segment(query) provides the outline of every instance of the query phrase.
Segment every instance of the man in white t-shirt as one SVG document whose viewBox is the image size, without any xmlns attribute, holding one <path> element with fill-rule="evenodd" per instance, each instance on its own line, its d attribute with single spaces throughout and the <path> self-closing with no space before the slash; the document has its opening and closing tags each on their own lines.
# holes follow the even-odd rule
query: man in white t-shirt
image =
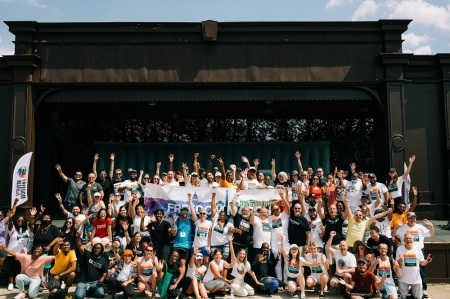
<svg viewBox="0 0 450 299">
<path fill-rule="evenodd" d="M 363 187 L 363 193 L 367 195 L 371 198 L 372 202 L 377 200 L 377 192 L 380 199 L 380 205 L 384 205 L 384 204 L 389 198 L 389 193 L 387 188 L 384 184 L 377 182 L 377 178 L 375 174 L 374 173 L 370 173 L 368 177 L 370 182 L 370 183 Z"/>
<path fill-rule="evenodd" d="M 401 298 L 406 298 L 409 294 L 409 287 L 410 285 L 413 297 L 421 299 L 423 295 L 422 282 L 420 271 L 420 266 L 425 266 L 429 264 L 433 258 L 429 254 L 425 260 L 423 254 L 419 247 L 414 245 L 414 238 L 412 234 L 406 233 L 404 236 L 404 245 L 397 248 L 396 258 L 401 268 L 402 274 L 398 281 L 398 288 Z"/>
<path fill-rule="evenodd" d="M 326 251 L 335 258 L 336 262 L 336 272 L 332 276 L 330 280 L 330 286 L 333 288 L 341 287 L 339 282 L 342 278 L 346 284 L 350 284 L 352 275 L 355 271 L 357 265 L 355 256 L 348 252 L 348 246 L 346 241 L 342 240 L 339 244 L 339 250 L 334 249 L 331 247 L 332 241 L 337 232 L 332 231 L 328 240 L 325 246 Z M 347 293 L 350 290 L 346 289 Z"/>
<path fill-rule="evenodd" d="M 361 204 L 361 198 L 363 185 L 361 180 L 359 178 L 358 173 L 354 172 L 356 173 L 352 173 L 352 180 L 350 181 L 345 180 L 341 180 L 341 184 L 340 187 L 345 189 L 345 195 L 348 200 L 350 209 L 351 209 L 352 214 Z"/>
<path fill-rule="evenodd" d="M 261 207 L 259 211 L 259 216 L 256 216 L 257 208 L 257 204 L 254 204 L 250 219 L 250 223 L 253 227 L 253 256 L 256 256 L 261 253 L 261 247 L 263 243 L 268 243 L 269 245 L 271 241 L 272 229 L 271 223 L 269 222 L 268 215 L 268 211 L 266 207 Z"/>
<path fill-rule="evenodd" d="M 321 226 L 322 228 L 323 224 L 320 217 L 318 217 L 316 208 L 312 206 L 310 206 L 308 210 L 308 212 L 305 216 L 305 217 L 308 221 L 310 227 L 311 235 L 311 241 L 316 243 L 319 253 L 323 253 L 324 251 L 324 245 L 321 237 L 320 236 L 322 233 Z"/>
<path fill-rule="evenodd" d="M 271 207 L 271 216 L 269 216 L 269 221 L 272 228 L 270 246 L 271 244 L 272 254 L 277 257 L 278 252 L 281 252 L 281 241 L 278 235 L 288 236 L 289 212 L 290 214 L 289 204 L 287 197 L 281 192 L 279 192 L 281 198 L 282 198 L 285 211 L 281 212 L 280 205 L 274 203 Z M 275 271 L 277 278 L 282 281 L 287 282 L 287 268 L 286 266 L 283 272 L 282 262 L 280 259 L 275 266 Z M 287 242 L 287 238 L 284 238 L 285 242 L 284 247 L 288 249 L 290 245 Z M 284 280 L 283 278 L 283 274 L 284 272 Z"/>
<path fill-rule="evenodd" d="M 118 191 L 120 192 L 124 191 L 124 197 L 123 199 L 125 203 L 127 200 L 131 195 L 131 191 L 136 190 L 139 188 L 139 183 L 137 180 L 137 171 L 134 169 L 130 169 L 129 171 L 130 179 L 126 180 L 119 186 Z"/>
<path fill-rule="evenodd" d="M 402 277 L 402 272 L 398 263 L 397 260 L 391 258 L 388 254 L 389 250 L 389 245 L 382 243 L 378 246 L 378 250 L 380 254 L 378 258 L 371 262 L 371 268 L 368 270 L 372 272 L 381 280 L 383 275 L 386 275 L 386 280 L 385 278 L 384 284 L 378 292 L 388 295 L 388 299 L 397 299 L 397 292 L 394 279 L 394 272 L 398 277 Z"/>
<path fill-rule="evenodd" d="M 250 167 L 247 172 L 247 178 L 244 178 L 244 189 L 251 189 L 249 190 L 257 189 L 260 184 L 256 178 L 256 174 L 257 172 L 255 167 Z M 246 173 L 242 173 L 243 178 L 245 174 Z"/>
<path fill-rule="evenodd" d="M 407 221 L 406 225 L 401 222 L 392 230 L 392 234 L 401 240 L 404 240 L 404 236 L 408 233 L 413 236 L 414 245 L 421 249 L 423 254 L 424 244 L 424 238 L 434 236 L 435 232 L 433 224 L 429 220 L 425 219 L 423 221 L 424 225 L 418 224 L 416 222 L 416 214 L 413 212 L 409 212 L 407 215 Z M 426 273 L 424 267 L 420 267 L 420 273 L 422 281 L 423 295 L 426 299 L 428 296 L 427 292 Z M 426 225 L 429 229 L 425 228 Z"/>
</svg>

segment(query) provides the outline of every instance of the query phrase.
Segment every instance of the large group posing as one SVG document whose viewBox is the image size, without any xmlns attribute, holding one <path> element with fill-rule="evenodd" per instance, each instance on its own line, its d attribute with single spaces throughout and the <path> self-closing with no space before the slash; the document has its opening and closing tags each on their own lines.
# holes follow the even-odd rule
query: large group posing
<svg viewBox="0 0 450 299">
<path fill-rule="evenodd" d="M 254 158 L 252 166 L 246 157 L 242 157 L 243 169 L 231 164 L 227 169 L 223 160 L 212 155 L 206 170 L 198 164 L 199 154 L 195 152 L 192 173 L 187 163 L 182 163 L 180 171 L 174 169 L 174 155 L 170 154 L 168 172 L 161 172 L 161 163 L 157 163 L 154 175 L 128 168 L 129 179 L 123 179 L 123 170 L 114 168 L 115 154 L 110 155 L 110 170 L 103 169 L 97 178 L 98 153 L 94 156 L 93 169 L 84 183 L 81 171 L 76 171 L 73 178 L 66 176 L 60 165 L 54 166 L 67 187 L 64 198 L 57 192 L 55 201 L 67 219 L 61 229 L 52 224 L 52 217 L 43 206 L 32 208 L 26 216 L 15 216 L 17 201 L 5 217 L 0 211 L 0 267 L 7 258 L 10 268 L 8 290 L 13 291 L 14 283 L 20 292 L 14 298 L 37 297 L 44 288 L 48 289 L 50 298 L 64 298 L 72 284 L 76 283 L 74 298 L 79 299 L 88 297 L 103 298 L 108 291 L 114 299 L 119 291 L 126 298 L 133 297 L 136 287 L 141 296 L 176 298 L 190 296 L 200 299 L 214 298 L 228 292 L 233 296 L 251 296 L 257 293 L 269 295 L 282 291 L 294 297 L 299 290 L 300 298 L 305 298 L 305 288 L 312 288 L 319 298 L 324 298 L 329 290 L 336 289 L 346 298 L 370 298 L 383 296 L 390 299 L 405 298 L 410 294 L 417 299 L 427 298 L 425 267 L 433 258 L 424 254 L 424 238 L 435 235 L 433 224 L 425 219 L 423 225 L 416 222 L 417 189 L 412 186 L 410 199 L 402 195 L 402 186 L 414 163 L 415 156 L 410 157 L 407 170 L 401 176 L 391 167 L 386 184 L 378 182 L 375 173 L 356 172 L 356 165 L 352 162 L 349 172 L 335 168 L 332 173 L 325 174 L 322 168 L 303 167 L 300 152 L 294 154 L 299 170 L 276 172 L 276 161 L 271 160 L 271 173 L 258 172 L 259 160 Z M 167 189 L 173 186 L 212 188 L 211 209 L 195 209 L 191 192 L 185 192 L 189 205 L 182 207 L 179 214 L 168 220 L 163 209 L 156 209 L 150 216 L 144 205 L 144 192 L 153 183 Z M 276 188 L 281 199 L 266 207 L 238 205 L 242 190 Z M 236 188 L 229 210 L 217 207 L 215 188 Z"/>
</svg>

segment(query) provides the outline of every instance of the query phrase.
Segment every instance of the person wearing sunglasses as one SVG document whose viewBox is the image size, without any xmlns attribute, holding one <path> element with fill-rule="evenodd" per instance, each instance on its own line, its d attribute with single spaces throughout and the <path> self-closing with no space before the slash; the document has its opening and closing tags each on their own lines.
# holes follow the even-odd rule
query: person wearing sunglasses
<svg viewBox="0 0 450 299">
<path fill-rule="evenodd" d="M 73 206 L 79 201 L 79 195 L 81 190 L 86 183 L 82 179 L 82 171 L 75 171 L 73 179 L 68 177 L 64 174 L 60 165 L 56 163 L 55 167 L 60 177 L 67 185 L 67 191 L 66 195 L 64 199 L 64 208 L 69 211 L 71 211 Z"/>
<path fill-rule="evenodd" d="M 145 254 L 138 259 L 137 263 L 138 279 L 139 281 L 137 286 L 139 291 L 142 296 L 145 296 L 145 291 L 148 290 L 148 291 L 152 290 L 152 294 L 151 298 L 155 299 L 156 295 L 156 291 L 157 273 L 160 271 L 158 259 L 154 254 L 154 249 L 152 245 L 148 245 L 144 250 Z"/>
<path fill-rule="evenodd" d="M 193 244 L 193 246 L 197 246 L 199 248 L 199 252 L 203 254 L 204 259 L 203 260 L 204 264 L 209 264 L 209 255 L 211 251 L 211 241 L 209 235 L 211 232 L 212 222 L 207 219 L 207 213 L 205 208 L 203 207 L 200 209 L 199 216 L 195 213 L 195 210 L 192 198 L 192 194 L 188 193 L 188 197 L 191 214 L 191 218 L 195 223 L 195 234 Z"/>
</svg>

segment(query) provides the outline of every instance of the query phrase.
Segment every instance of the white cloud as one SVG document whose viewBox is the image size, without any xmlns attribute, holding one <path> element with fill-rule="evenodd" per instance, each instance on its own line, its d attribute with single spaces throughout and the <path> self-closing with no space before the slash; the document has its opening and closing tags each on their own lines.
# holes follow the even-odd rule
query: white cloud
<svg viewBox="0 0 450 299">
<path fill-rule="evenodd" d="M 386 1 L 387 8 L 392 10 L 388 13 L 388 17 L 392 19 L 413 19 L 414 24 L 421 24 L 433 26 L 440 30 L 450 31 L 450 5 L 444 6 L 433 5 L 424 0 L 402 0 L 398 2 L 390 0 L 391 1 Z"/>
<path fill-rule="evenodd" d="M 430 46 L 431 45 L 424 45 L 426 46 L 422 46 L 418 48 L 413 51 L 415 55 L 428 55 L 432 54 L 432 50 Z"/>
<path fill-rule="evenodd" d="M 404 39 L 403 45 L 404 47 L 411 48 L 415 48 L 419 46 L 424 44 L 428 44 L 431 39 L 431 38 L 426 35 L 417 35 L 413 33 L 409 33 L 407 34 L 403 34 L 402 37 L 403 41 Z"/>
<path fill-rule="evenodd" d="M 336 7 L 341 5 L 344 4 L 345 0 L 329 0 L 327 4 L 326 3 L 326 8 L 328 9 Z"/>
<path fill-rule="evenodd" d="M 352 17 L 352 21 L 361 20 L 368 17 L 369 16 L 374 16 L 378 8 L 378 5 L 372 0 L 365 0 L 356 10 L 353 15 Z"/>
<path fill-rule="evenodd" d="M 28 0 L 28 3 L 32 5 L 33 6 L 40 8 L 47 8 L 47 5 L 46 4 L 42 4 L 38 1 L 40 0 Z"/>
<path fill-rule="evenodd" d="M 14 53 L 14 49 L 2 48 L 0 48 L 0 55 L 13 55 Z"/>
</svg>

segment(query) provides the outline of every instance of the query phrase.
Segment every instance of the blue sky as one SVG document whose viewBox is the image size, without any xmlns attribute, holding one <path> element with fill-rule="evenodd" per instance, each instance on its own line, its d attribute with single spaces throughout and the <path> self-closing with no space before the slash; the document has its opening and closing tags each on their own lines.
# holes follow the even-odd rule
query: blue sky
<svg viewBox="0 0 450 299">
<path fill-rule="evenodd" d="M 403 37 L 404 41 L 403 46 L 404 52 L 410 52 L 420 54 L 450 53 L 450 0 L 287 0 L 161 0 L 76 0 L 0 0 L 0 21 L 15 21 L 22 20 L 44 22 L 151 22 L 199 22 L 210 19 L 221 22 L 234 21 L 371 21 L 382 19 L 414 19 Z M 14 46 L 12 42 L 15 38 L 8 30 L 6 24 L 0 22 L 0 55 L 13 55 Z"/>
</svg>

